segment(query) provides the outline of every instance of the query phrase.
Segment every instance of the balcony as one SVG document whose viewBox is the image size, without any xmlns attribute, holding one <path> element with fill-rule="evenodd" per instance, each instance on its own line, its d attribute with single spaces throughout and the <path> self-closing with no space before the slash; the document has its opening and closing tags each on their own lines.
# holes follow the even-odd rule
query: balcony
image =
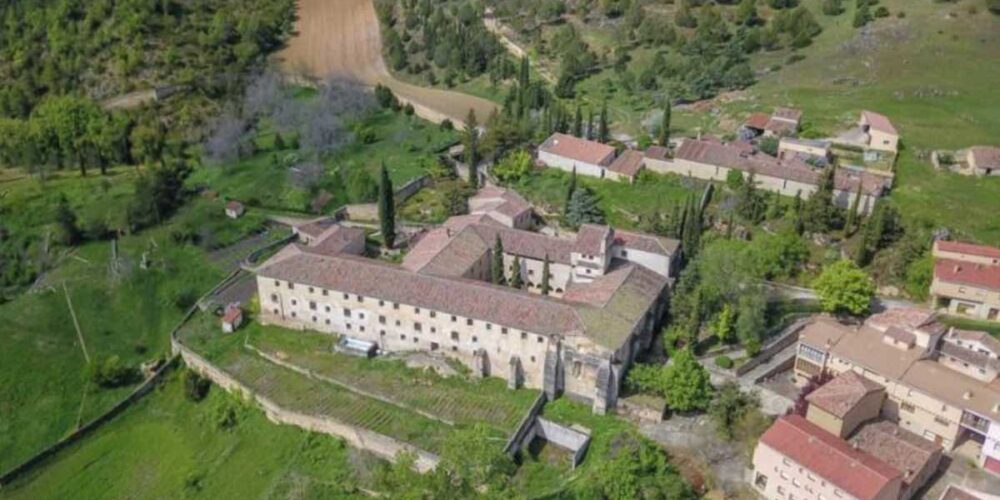
<svg viewBox="0 0 1000 500">
<path fill-rule="evenodd" d="M 966 428 L 985 435 L 987 433 L 991 423 L 988 419 L 980 417 L 974 414 L 967 412 L 963 412 L 961 419 L 961 425 Z"/>
</svg>

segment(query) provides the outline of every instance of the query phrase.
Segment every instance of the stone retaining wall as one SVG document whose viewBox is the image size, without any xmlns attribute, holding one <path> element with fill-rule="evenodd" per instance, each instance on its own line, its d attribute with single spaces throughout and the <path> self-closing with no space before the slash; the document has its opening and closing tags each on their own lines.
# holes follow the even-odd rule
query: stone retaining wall
<svg viewBox="0 0 1000 500">
<path fill-rule="evenodd" d="M 323 433 L 341 438 L 353 447 L 371 452 L 380 457 L 393 462 L 401 452 L 411 453 L 416 457 L 415 468 L 422 473 L 434 468 L 440 460 L 438 456 L 388 436 L 344 423 L 328 417 L 303 414 L 283 408 L 265 396 L 255 392 L 193 351 L 184 346 L 174 338 L 171 343 L 175 353 L 180 355 L 188 367 L 209 379 L 219 386 L 230 392 L 235 392 L 255 401 L 263 410 L 268 419 L 276 423 L 292 425 L 311 431 Z"/>
</svg>

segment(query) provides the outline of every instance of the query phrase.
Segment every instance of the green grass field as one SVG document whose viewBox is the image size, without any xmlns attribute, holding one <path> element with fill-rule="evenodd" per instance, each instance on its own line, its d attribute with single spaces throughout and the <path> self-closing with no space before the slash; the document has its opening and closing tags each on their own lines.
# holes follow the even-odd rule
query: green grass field
<svg viewBox="0 0 1000 500">
<path fill-rule="evenodd" d="M 316 188 L 334 195 L 327 208 L 332 209 L 345 203 L 365 200 L 350 200 L 345 185 L 346 174 L 355 169 L 367 169 L 376 181 L 381 164 L 385 164 L 396 188 L 423 174 L 428 161 L 434 160 L 435 153 L 453 143 L 458 137 L 457 132 L 446 130 L 418 118 L 382 110 L 354 128 L 370 130 L 374 141 L 366 144 L 357 139 L 322 161 L 325 171 Z M 250 157 L 228 165 L 207 165 L 197 170 L 189 180 L 189 184 L 207 187 L 226 197 L 269 209 L 301 212 L 305 211 L 316 193 L 294 186 L 290 179 L 289 168 L 310 158 L 294 150 L 274 150 L 274 132 L 264 131 L 255 139 L 259 152 Z"/>
<path fill-rule="evenodd" d="M 109 498 L 349 498 L 361 473 L 375 461 L 372 457 L 346 447 L 342 441 L 322 434 L 310 433 L 295 427 L 273 424 L 258 410 L 240 407 L 235 398 L 213 387 L 205 400 L 194 404 L 184 396 L 180 376 L 174 374 L 154 392 L 86 439 L 61 452 L 42 468 L 0 492 L 0 497 L 15 499 L 64 498 L 92 499 Z M 234 405 L 240 408 L 236 425 L 226 430 L 218 426 L 221 409 Z"/>
<path fill-rule="evenodd" d="M 132 367 L 168 352 L 168 331 L 179 321 L 185 309 L 223 277 L 223 269 L 212 261 L 208 249 L 175 241 L 173 235 L 194 225 L 213 243 L 230 243 L 261 226 L 252 214 L 236 222 L 225 218 L 219 202 L 198 199 L 183 209 L 168 225 L 119 239 L 117 265 L 112 262 L 112 243 L 94 242 L 83 245 L 40 279 L 34 292 L 21 294 L 0 307 L 0 340 L 5 346 L 0 352 L 0 471 L 8 469 L 104 411 L 131 389 L 100 390 L 91 386 L 85 377 L 86 362 L 63 289 L 64 284 L 71 300 L 90 359 L 97 361 L 115 354 Z M 140 269 L 144 253 L 150 266 Z"/>
<path fill-rule="evenodd" d="M 700 198 L 705 185 L 698 181 L 673 175 L 664 175 L 648 172 L 639 176 L 634 184 L 610 180 L 604 180 L 581 175 L 577 176 L 578 185 L 590 188 L 599 197 L 599 205 L 603 209 L 608 223 L 613 226 L 623 228 L 635 228 L 639 214 L 651 214 L 655 212 L 669 214 L 675 204 L 682 204 L 692 195 Z M 513 186 L 515 190 L 544 211 L 550 213 L 561 213 L 565 200 L 570 174 L 556 168 L 548 168 L 536 171 Z"/>
</svg>

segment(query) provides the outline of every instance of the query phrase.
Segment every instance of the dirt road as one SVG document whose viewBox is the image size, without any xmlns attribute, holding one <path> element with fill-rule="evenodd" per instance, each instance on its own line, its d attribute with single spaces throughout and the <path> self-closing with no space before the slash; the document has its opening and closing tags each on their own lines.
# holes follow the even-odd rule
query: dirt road
<svg viewBox="0 0 1000 500">
<path fill-rule="evenodd" d="M 339 77 L 354 79 L 370 85 L 381 83 L 391 88 L 400 100 L 411 103 L 420 117 L 436 122 L 449 118 L 457 125 L 462 125 L 470 108 L 474 110 L 481 124 L 497 106 L 488 100 L 456 92 L 421 87 L 398 81 L 391 76 L 383 60 L 379 23 L 371 0 L 299 0 L 299 9 L 295 35 L 289 40 L 288 46 L 277 55 L 285 71 L 313 78 Z"/>
</svg>

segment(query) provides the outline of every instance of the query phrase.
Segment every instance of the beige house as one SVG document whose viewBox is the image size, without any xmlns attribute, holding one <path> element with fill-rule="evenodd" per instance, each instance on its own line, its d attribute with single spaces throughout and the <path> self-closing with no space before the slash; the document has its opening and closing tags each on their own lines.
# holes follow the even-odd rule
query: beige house
<svg viewBox="0 0 1000 500">
<path fill-rule="evenodd" d="M 915 309 L 894 309 L 871 317 L 861 326 L 844 325 L 831 318 L 817 317 L 801 331 L 794 372 L 801 381 L 822 371 L 837 374 L 852 371 L 885 388 L 886 397 L 880 415 L 897 423 L 900 427 L 949 450 L 961 448 L 987 470 L 1000 473 L 1000 379 L 996 378 L 1000 356 L 1000 344 L 990 337 L 954 329 L 937 322 L 932 312 Z"/>
<path fill-rule="evenodd" d="M 831 159 L 831 144 L 829 141 L 821 140 L 801 139 L 788 137 L 784 137 L 780 139 L 778 147 L 778 158 L 782 160 L 790 160 L 796 157 L 803 160 L 810 160 L 819 161 L 825 164 Z"/>
<path fill-rule="evenodd" d="M 1000 148 L 989 146 L 975 146 L 968 149 L 966 153 L 966 162 L 969 168 L 961 172 L 967 171 L 979 176 L 996 176 L 1000 175 Z"/>
<path fill-rule="evenodd" d="M 490 185 L 484 187 L 468 199 L 468 206 L 470 215 L 486 215 L 508 227 L 518 229 L 530 229 L 533 224 L 533 212 L 529 203 L 516 192 Z"/>
<path fill-rule="evenodd" d="M 289 245 L 258 268 L 257 281 L 263 323 L 330 333 L 375 343 L 383 351 L 430 351 L 458 360 L 479 375 L 503 377 L 511 387 L 539 388 L 553 398 L 563 393 L 591 403 L 595 412 L 603 413 L 616 402 L 620 385 L 635 356 L 649 345 L 663 313 L 677 255 L 677 241 L 617 230 L 604 226 L 584 226 L 575 238 L 560 239 L 509 227 L 483 214 L 457 217 L 424 235 L 398 265 L 360 257 L 350 252 L 327 252 L 322 241 Z M 503 247 L 504 275 L 511 275 L 514 259 L 519 261 L 524 289 L 489 284 L 495 242 L 499 237 Z M 551 296 L 540 294 L 544 261 L 549 260 Z"/>
<path fill-rule="evenodd" d="M 611 146 L 561 133 L 555 133 L 544 141 L 537 149 L 537 160 L 548 167 L 558 168 L 568 172 L 575 170 L 578 174 L 601 178 L 608 177 L 609 167 L 615 159 L 615 149 Z"/>
<path fill-rule="evenodd" d="M 737 170 L 748 180 L 752 172 L 759 188 L 777 192 L 785 196 L 800 196 L 805 200 L 817 191 L 822 175 L 822 169 L 810 165 L 797 156 L 784 159 L 775 158 L 756 150 L 754 146 L 745 142 L 724 143 L 712 138 L 686 139 L 677 149 L 673 159 L 647 157 L 645 163 L 650 170 L 661 173 L 669 173 L 706 180 L 724 182 L 730 171 Z M 884 177 L 862 171 L 838 168 L 835 174 L 833 200 L 836 205 L 846 209 L 851 207 L 860 190 L 859 212 L 866 215 L 872 211 L 876 201 L 887 192 L 890 180 Z"/>
<path fill-rule="evenodd" d="M 863 132 L 867 134 L 867 146 L 872 149 L 889 152 L 895 154 L 898 149 L 898 145 L 900 137 L 896 129 L 889 119 L 884 115 L 874 112 L 865 110 L 861 112 L 858 125 Z"/>
<path fill-rule="evenodd" d="M 853 447 L 809 420 L 798 415 L 781 416 L 761 437 L 754 452 L 752 485 L 759 494 L 768 500 L 803 499 L 850 499 L 897 500 L 903 497 L 903 474 L 886 462 Z"/>
<path fill-rule="evenodd" d="M 957 242 L 939 240 L 934 242 L 933 255 L 935 259 L 933 279 L 931 284 L 930 291 L 935 308 L 956 314 L 994 321 L 1000 320 L 1000 248 Z"/>
<path fill-rule="evenodd" d="M 798 132 L 802 115 L 802 111 L 797 109 L 781 107 L 777 107 L 773 111 L 771 115 L 764 113 L 752 113 L 743 124 L 742 128 L 750 132 L 752 136 L 777 137 L 794 137 Z"/>
<path fill-rule="evenodd" d="M 809 394 L 806 399 L 810 403 L 807 412 L 807 419 L 834 435 L 844 438 L 851 434 L 859 425 L 878 416 L 885 398 L 885 392 L 882 386 L 866 379 L 852 371 L 843 373 Z"/>
</svg>

